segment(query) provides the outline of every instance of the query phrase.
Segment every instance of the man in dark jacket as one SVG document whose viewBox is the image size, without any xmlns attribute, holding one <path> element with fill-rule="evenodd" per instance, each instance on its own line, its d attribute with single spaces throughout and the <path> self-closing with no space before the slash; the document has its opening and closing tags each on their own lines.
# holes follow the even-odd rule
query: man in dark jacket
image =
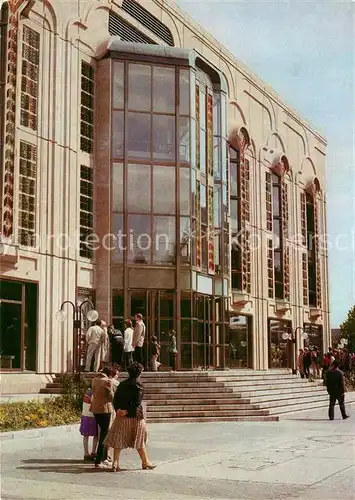
<svg viewBox="0 0 355 500">
<path fill-rule="evenodd" d="M 339 360 L 334 360 L 327 374 L 326 381 L 327 391 L 329 395 L 329 410 L 328 414 L 330 420 L 334 420 L 334 407 L 337 400 L 338 400 L 339 405 L 343 420 L 350 417 L 346 414 L 344 401 L 345 395 L 345 387 L 344 376 L 343 372 L 339 368 Z"/>
</svg>

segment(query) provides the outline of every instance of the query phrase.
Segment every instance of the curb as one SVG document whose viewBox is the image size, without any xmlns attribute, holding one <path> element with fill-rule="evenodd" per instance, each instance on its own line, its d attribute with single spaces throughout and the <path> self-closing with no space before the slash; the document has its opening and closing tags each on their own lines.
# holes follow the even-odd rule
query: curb
<svg viewBox="0 0 355 500">
<path fill-rule="evenodd" d="M 57 434 L 75 432 L 79 435 L 79 430 L 80 422 L 74 424 L 70 424 L 62 426 L 47 427 L 42 429 L 33 429 L 14 431 L 4 432 L 0 433 L 0 441 L 4 441 L 11 440 L 18 438 L 27 439 L 44 437 L 48 435 L 53 436 Z"/>
</svg>

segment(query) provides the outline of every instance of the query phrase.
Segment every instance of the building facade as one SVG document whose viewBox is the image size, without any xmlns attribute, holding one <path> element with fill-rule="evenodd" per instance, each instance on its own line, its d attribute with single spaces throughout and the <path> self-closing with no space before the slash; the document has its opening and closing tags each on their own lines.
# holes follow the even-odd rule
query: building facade
<svg viewBox="0 0 355 500">
<path fill-rule="evenodd" d="M 330 342 L 326 230 L 325 161 L 326 141 L 281 100 L 279 96 L 206 33 L 170 4 L 156 0 L 20 1 L 3 4 L 1 15 L 1 157 L 2 161 L 1 192 L 2 253 L 0 298 L 2 371 L 31 371 L 40 374 L 67 371 L 73 368 L 73 325 L 70 314 L 64 323 L 57 322 L 56 313 L 64 300 L 92 300 L 101 317 L 119 327 L 124 319 L 139 311 L 144 315 L 149 336 L 156 332 L 162 345 L 162 359 L 167 360 L 168 330 L 176 329 L 181 369 L 240 367 L 258 369 L 295 367 L 296 350 L 305 343 L 324 349 Z"/>
</svg>

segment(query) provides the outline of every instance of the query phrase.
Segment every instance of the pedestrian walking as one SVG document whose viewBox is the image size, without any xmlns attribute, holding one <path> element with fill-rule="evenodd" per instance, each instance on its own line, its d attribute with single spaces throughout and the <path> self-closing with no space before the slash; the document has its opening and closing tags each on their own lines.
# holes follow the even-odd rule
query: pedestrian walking
<svg viewBox="0 0 355 500">
<path fill-rule="evenodd" d="M 145 416 L 142 402 L 144 393 L 140 378 L 143 368 L 141 364 L 134 362 L 128 368 L 129 377 L 125 381 L 121 382 L 114 396 L 113 405 L 117 413 L 115 420 L 105 440 L 106 446 L 114 448 L 114 457 L 112 469 L 115 473 L 120 470 L 120 454 L 121 450 L 129 448 L 136 449 L 141 459 L 142 469 L 147 470 L 151 470 L 155 468 L 149 460 L 146 449 L 147 437 L 147 432 Z"/>
<path fill-rule="evenodd" d="M 303 362 L 304 372 L 307 379 L 310 377 L 310 372 L 311 362 L 312 364 L 311 354 L 310 350 L 306 347 L 304 350 Z"/>
<path fill-rule="evenodd" d="M 143 348 L 145 337 L 146 329 L 145 325 L 143 321 L 143 317 L 140 313 L 136 313 L 134 318 L 136 322 L 133 335 L 133 344 L 134 352 L 133 357 L 136 362 L 142 364 L 143 360 Z"/>
<path fill-rule="evenodd" d="M 177 347 L 176 334 L 175 330 L 172 330 L 169 334 L 169 361 L 170 367 L 172 371 L 176 371 L 177 363 L 177 356 L 178 352 Z"/>
<path fill-rule="evenodd" d="M 132 323 L 130 319 L 129 319 L 125 321 L 124 342 L 124 351 L 123 355 L 124 357 L 123 368 L 126 372 L 129 366 L 129 365 L 133 363 L 133 359 L 132 354 L 134 350 L 132 343 L 133 341 L 133 337 L 134 331 L 132 327 Z"/>
<path fill-rule="evenodd" d="M 91 366 L 91 362 L 94 355 L 94 371 L 98 372 L 100 365 L 101 347 L 103 340 L 104 333 L 102 325 L 104 323 L 100 320 L 97 320 L 95 326 L 91 326 L 88 330 L 86 334 L 87 352 L 85 370 L 86 372 L 90 372 Z"/>
<path fill-rule="evenodd" d="M 113 410 L 112 404 L 113 396 L 112 384 L 109 377 L 113 378 L 117 372 L 111 366 L 106 366 L 101 373 L 100 373 L 92 380 L 92 390 L 93 392 L 91 406 L 91 410 L 94 415 L 97 424 L 99 428 L 99 439 L 95 461 L 95 468 L 104 468 L 108 466 L 104 463 L 107 458 L 107 450 L 104 445 L 104 441 L 108 432 L 110 424 L 112 410 Z"/>
<path fill-rule="evenodd" d="M 344 376 L 343 372 L 339 368 L 339 360 L 334 360 L 331 365 L 326 378 L 326 383 L 327 391 L 329 395 L 329 406 L 328 415 L 330 420 L 334 420 L 334 409 L 336 401 L 338 401 L 341 413 L 343 419 L 346 419 L 350 417 L 346 414 L 345 405 L 345 385 Z"/>
<path fill-rule="evenodd" d="M 91 461 L 95 459 L 96 455 L 97 446 L 98 440 L 98 427 L 94 415 L 90 410 L 93 391 L 92 390 L 89 386 L 84 396 L 82 406 L 82 413 L 80 427 L 80 432 L 83 437 L 84 459 L 86 461 Z M 92 437 L 92 443 L 91 454 L 89 451 L 89 438 Z"/>
</svg>

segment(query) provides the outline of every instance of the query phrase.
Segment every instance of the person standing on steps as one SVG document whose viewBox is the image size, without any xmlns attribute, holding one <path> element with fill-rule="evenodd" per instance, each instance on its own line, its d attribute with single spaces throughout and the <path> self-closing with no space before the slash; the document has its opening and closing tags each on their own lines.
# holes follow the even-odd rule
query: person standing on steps
<svg viewBox="0 0 355 500">
<path fill-rule="evenodd" d="M 326 383 L 327 391 L 329 395 L 329 406 L 328 415 L 330 420 L 334 420 L 334 408 L 336 401 L 338 401 L 341 413 L 343 419 L 349 418 L 345 410 L 345 385 L 344 376 L 343 372 L 339 368 L 339 360 L 334 360 L 331 365 L 326 378 Z"/>
<path fill-rule="evenodd" d="M 171 370 L 172 371 L 176 371 L 177 362 L 177 356 L 178 352 L 177 347 L 176 334 L 175 330 L 171 330 L 170 334 L 169 335 L 169 362 Z"/>
<path fill-rule="evenodd" d="M 102 320 L 98 319 L 95 325 L 90 327 L 87 331 L 86 336 L 87 348 L 87 352 L 85 370 L 86 372 L 90 372 L 92 358 L 94 355 L 94 371 L 98 373 L 100 366 L 100 359 L 101 353 L 102 343 L 104 339 L 104 331 L 102 326 L 103 324 Z"/>
<path fill-rule="evenodd" d="M 129 319 L 125 321 L 124 340 L 123 366 L 123 371 L 127 371 L 128 367 L 133 363 L 133 359 L 132 354 L 134 351 L 134 349 L 132 345 L 133 339 L 133 335 L 134 331 L 132 327 L 132 321 Z"/>
<path fill-rule="evenodd" d="M 133 340 L 132 344 L 134 349 L 133 358 L 135 362 L 142 364 L 143 358 L 143 348 L 145 337 L 146 329 L 145 325 L 143 321 L 143 317 L 140 313 L 136 313 L 134 317 L 136 322 L 133 335 Z"/>
</svg>

